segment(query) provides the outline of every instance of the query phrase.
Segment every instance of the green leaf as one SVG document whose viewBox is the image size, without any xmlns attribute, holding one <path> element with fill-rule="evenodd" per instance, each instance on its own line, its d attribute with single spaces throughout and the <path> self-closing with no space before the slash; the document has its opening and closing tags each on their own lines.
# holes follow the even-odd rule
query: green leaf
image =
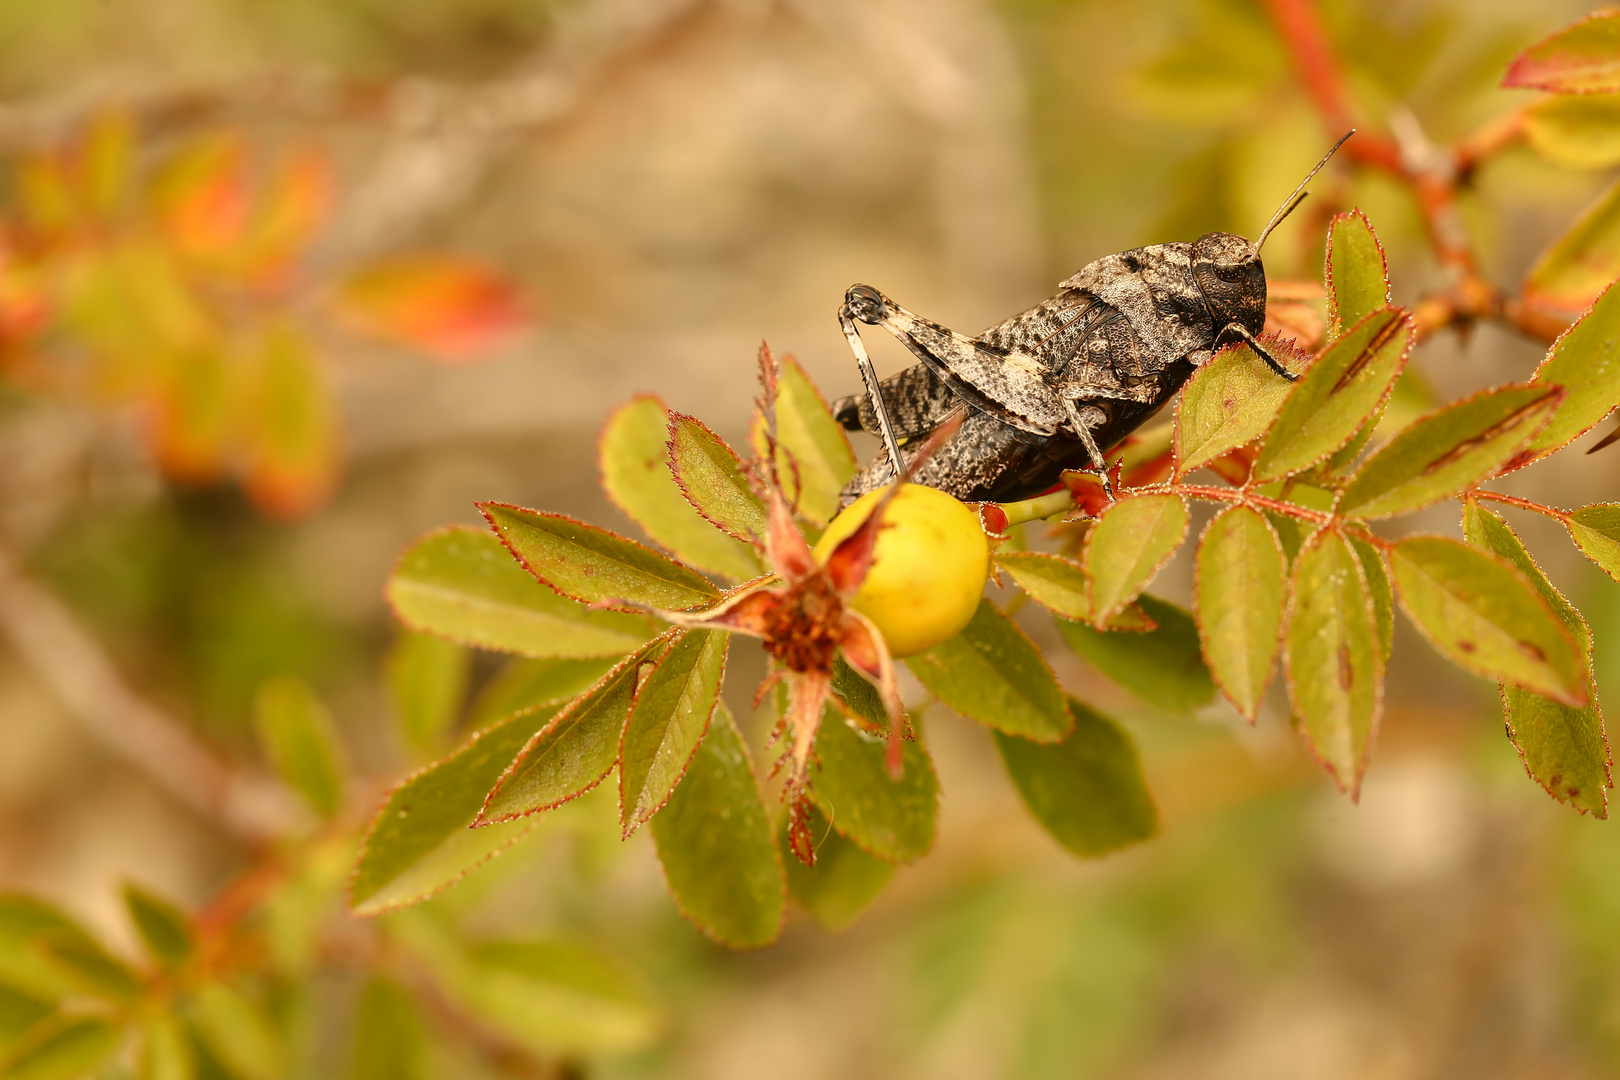
<svg viewBox="0 0 1620 1080">
<path fill-rule="evenodd" d="M 790 504 L 796 504 L 800 513 L 818 526 L 824 526 L 838 513 L 840 492 L 858 466 L 844 430 L 833 418 L 822 396 L 794 357 L 786 356 L 781 361 L 776 407 L 778 448 L 777 461 L 780 478 Z M 755 454 L 764 457 L 763 418 L 756 413 L 750 433 Z"/>
<path fill-rule="evenodd" d="M 405 989 L 390 979 L 373 976 L 361 990 L 353 1024 L 354 1038 L 350 1053 L 347 1075 L 350 1080 L 427 1080 L 426 1040 L 421 1017 L 413 999 Z"/>
<path fill-rule="evenodd" d="M 995 740 L 1005 766 L 1030 812 L 1063 847 L 1080 857 L 1096 857 L 1150 838 L 1158 830 L 1157 810 L 1145 783 L 1135 745 L 1113 720 L 1070 698 L 1067 703 L 1074 719 L 1074 730 L 1059 744 L 1043 746 L 996 732 Z"/>
<path fill-rule="evenodd" d="M 1563 28 L 1522 52 L 1515 58 L 1502 82 L 1502 86 L 1533 88 L 1568 94 L 1612 93 L 1620 90 L 1620 17 L 1614 11 L 1599 11 Z"/>
<path fill-rule="evenodd" d="M 994 555 L 995 566 L 1004 571 L 1032 598 L 1055 614 L 1071 619 L 1091 621 L 1091 609 L 1087 578 L 1080 564 L 1056 555 L 1042 553 L 1002 551 Z M 1144 631 L 1153 629 L 1153 623 L 1138 605 L 1132 604 L 1121 611 L 1108 625 L 1111 631 Z"/>
<path fill-rule="evenodd" d="M 1609 288 L 1600 296 L 1590 310 L 1557 340 L 1534 374 L 1533 383 L 1562 386 L 1566 395 L 1547 425 L 1530 441 L 1528 456 L 1543 457 L 1568 444 L 1601 422 L 1620 402 L 1620 289 Z M 1617 249 L 1620 254 L 1620 213 L 1615 214 Z M 1620 277 L 1620 261 L 1615 262 L 1615 274 Z"/>
<path fill-rule="evenodd" d="M 141 1027 L 141 1080 L 192 1080 L 199 1073 L 191 1045 L 177 1015 L 167 1012 L 160 1012 L 145 1021 Z"/>
<path fill-rule="evenodd" d="M 484 530 L 455 525 L 429 534 L 417 541 L 402 558 L 387 583 L 385 594 L 397 617 L 409 628 L 467 645 L 532 656 L 592 657 L 622 655 L 640 646 L 651 634 L 650 623 L 641 617 L 605 611 L 593 611 L 539 583 L 516 562 L 497 537 Z"/>
<path fill-rule="evenodd" d="M 887 732 L 889 722 L 886 708 L 876 687 L 847 663 L 842 656 L 835 656 L 831 689 L 846 710 L 873 732 Z"/>
<path fill-rule="evenodd" d="M 808 828 L 815 839 L 815 866 L 808 867 L 792 854 L 786 829 L 778 833 L 779 853 L 785 867 L 789 895 L 827 930 L 837 931 L 848 927 L 882 890 L 897 869 L 894 863 L 873 856 L 837 831 L 820 811 L 812 807 Z"/>
<path fill-rule="evenodd" d="M 982 598 L 972 620 L 962 632 L 926 652 L 908 659 L 906 665 L 930 693 L 957 713 L 1003 733 L 1052 744 L 1068 734 L 1073 722 L 1064 703 L 1063 693 L 1042 654 L 1017 625 L 986 598 Z"/>
<path fill-rule="evenodd" d="M 595 787 L 615 766 L 642 667 L 656 659 L 663 643 L 654 643 L 614 667 L 588 689 L 554 715 L 531 737 L 493 786 L 476 820 L 479 827 L 554 808 Z"/>
<path fill-rule="evenodd" d="M 430 751 L 438 747 L 455 724 L 466 695 L 471 656 L 460 644 L 430 635 L 407 630 L 399 634 L 385 661 L 386 683 L 407 745 L 419 751 Z"/>
<path fill-rule="evenodd" d="M 1539 431 L 1563 399 L 1564 391 L 1541 384 L 1502 387 L 1479 392 L 1424 416 L 1400 432 L 1359 468 L 1345 489 L 1336 510 L 1342 515 L 1373 519 L 1409 513 L 1471 487 L 1495 474 Z"/>
<path fill-rule="evenodd" d="M 694 417 L 672 413 L 668 429 L 670 464 L 675 480 L 685 497 L 709 523 L 738 540 L 750 542 L 766 534 L 766 514 L 764 505 L 752 489 L 742 471 L 741 462 L 733 450 L 717 435 Z"/>
<path fill-rule="evenodd" d="M 199 988 L 191 998 L 191 1018 L 206 1048 L 235 1076 L 243 1080 L 280 1080 L 286 1073 L 286 1052 L 281 1035 L 263 1004 L 234 986 L 220 982 L 210 982 Z"/>
<path fill-rule="evenodd" d="M 1528 143 L 1543 157 L 1559 165 L 1572 168 L 1605 169 L 1620 163 L 1620 98 L 1610 95 L 1572 95 L 1549 97 L 1533 104 L 1523 114 L 1523 130 Z"/>
<path fill-rule="evenodd" d="M 1197 627 L 1190 613 L 1170 603 L 1144 593 L 1139 600 L 1140 608 L 1155 625 L 1153 630 L 1135 633 L 1101 632 L 1086 624 L 1060 619 L 1055 622 L 1062 638 L 1070 647 L 1111 680 L 1157 708 L 1176 713 L 1192 712 L 1211 702 L 1216 689 L 1201 653 Z"/>
<path fill-rule="evenodd" d="M 474 948 L 461 992 L 472 1014 L 543 1060 L 583 1055 L 622 1054 L 645 1048 L 656 1038 L 664 1024 L 661 1010 L 638 979 L 617 960 L 592 947 L 570 941 L 487 941 Z"/>
<path fill-rule="evenodd" d="M 193 933 L 190 917 L 175 905 L 135 885 L 126 883 L 123 889 L 123 898 L 130 920 L 150 955 L 165 968 L 178 968 L 190 957 L 193 947 Z"/>
<path fill-rule="evenodd" d="M 1175 476 L 1179 478 L 1266 433 L 1293 384 L 1281 378 L 1246 345 L 1239 343 L 1221 349 L 1194 373 L 1178 400 L 1175 419 Z"/>
<path fill-rule="evenodd" d="M 1294 564 L 1292 606 L 1284 633 L 1288 690 L 1298 725 L 1312 753 L 1340 789 L 1356 800 L 1376 732 L 1382 703 L 1383 664 L 1372 600 L 1361 563 L 1352 547 L 1339 532 L 1323 528 L 1308 540 Z"/>
<path fill-rule="evenodd" d="M 668 887 L 682 913 L 715 942 L 734 948 L 756 948 L 773 942 L 780 933 L 785 907 L 782 865 L 745 745 L 726 707 L 720 705 L 710 731 L 665 807 L 652 819 L 651 828 Z"/>
<path fill-rule="evenodd" d="M 1104 626 L 1137 596 L 1181 545 L 1187 533 L 1188 510 L 1180 497 L 1172 494 L 1129 495 L 1106 508 L 1088 535 L 1082 563 L 1090 580 L 1093 625 Z"/>
<path fill-rule="evenodd" d="M 1326 257 L 1326 281 L 1328 288 L 1328 332 L 1330 339 L 1335 338 L 1373 312 L 1390 304 L 1391 300 L 1385 254 L 1367 217 L 1359 208 L 1334 216 L 1329 227 Z"/>
<path fill-rule="evenodd" d="M 46 933 L 37 945 L 49 965 L 67 985 L 79 991 L 121 1005 L 129 1005 L 140 997 L 143 987 L 139 976 L 122 960 L 112 954 L 93 938 L 70 933 Z"/>
<path fill-rule="evenodd" d="M 76 940 L 85 948 L 98 949 L 96 941 L 82 926 L 55 906 L 34 896 L 18 892 L 0 892 L 0 979 L 14 987 L 35 996 L 54 1001 L 73 987 L 45 957 L 39 946 L 47 940 Z"/>
<path fill-rule="evenodd" d="M 624 729 L 620 752 L 620 823 L 625 837 L 655 814 L 675 790 L 704 737 L 716 705 L 730 639 L 729 633 L 711 630 L 680 631 L 658 665 L 637 692 Z"/>
<path fill-rule="evenodd" d="M 583 693 L 620 662 L 617 658 L 514 658 L 510 659 L 479 693 L 469 711 L 471 727 L 479 729 L 518 712 L 542 705 L 566 702 Z"/>
<path fill-rule="evenodd" d="M 1605 190 L 1539 257 L 1526 277 L 1523 288 L 1526 305 L 1570 315 L 1580 314 L 1602 296 L 1613 291 L 1610 286 L 1620 274 L 1620 180 Z M 1601 317 L 1605 326 L 1594 333 L 1590 328 L 1578 345 L 1587 355 L 1605 358 L 1592 361 L 1604 376 L 1599 387 L 1606 390 L 1614 385 L 1614 361 L 1606 359 L 1611 350 L 1610 337 L 1603 332 L 1614 322 L 1612 312 Z M 1562 381 L 1550 373 L 1542 380 L 1565 386 L 1572 396 L 1584 388 L 1580 381 L 1572 379 Z M 1556 344 L 1541 368 L 1545 369 L 1574 333 L 1573 327 Z M 1576 356 L 1573 363 L 1563 365 L 1563 376 L 1582 370 L 1587 356 Z"/>
<path fill-rule="evenodd" d="M 603 429 L 598 449 L 603 488 L 616 505 L 659 545 L 694 566 L 737 581 L 758 575 L 761 567 L 751 546 L 717 531 L 683 496 L 670 470 L 669 426 L 670 414 L 662 401 L 650 395 L 638 395 L 612 414 Z"/>
<path fill-rule="evenodd" d="M 261 684 L 255 700 L 255 723 L 260 745 L 277 772 L 322 816 L 330 819 L 341 809 L 348 770 L 330 713 L 304 681 L 291 677 L 278 677 Z"/>
<path fill-rule="evenodd" d="M 1288 565 L 1280 540 L 1262 513 L 1247 506 L 1234 506 L 1217 516 L 1206 529 L 1198 547 L 1195 573 L 1194 598 L 1200 639 L 1212 679 L 1238 712 L 1253 724 L 1271 679 L 1280 644 Z"/>
<path fill-rule="evenodd" d="M 139 1074 L 141 1080 L 194 1080 L 197 1074 L 196 1060 L 191 1044 L 179 1019 L 171 1012 L 159 1012 L 148 1019 L 142 1026 L 142 1039 Z"/>
<path fill-rule="evenodd" d="M 97 1017 L 63 1015 L 48 1019 L 37 1025 L 0 1056 L 0 1076 L 7 1080 L 76 1080 L 94 1072 L 112 1055 L 119 1042 L 119 1030 L 108 1021 Z"/>
<path fill-rule="evenodd" d="M 477 504 L 510 549 L 532 574 L 564 595 L 584 603 L 616 600 L 679 611 L 713 601 L 721 595 L 714 585 L 689 568 L 628 539 L 568 517 L 493 503 Z"/>
<path fill-rule="evenodd" d="M 1620 503 L 1585 505 L 1565 517 L 1565 524 L 1572 538 L 1583 554 L 1613 578 L 1620 582 Z"/>
<path fill-rule="evenodd" d="M 897 781 L 885 769 L 886 738 L 866 732 L 831 708 L 824 711 L 815 742 L 816 762 L 811 771 L 811 798 L 837 830 L 871 855 L 893 862 L 910 862 L 922 857 L 934 846 L 938 809 L 938 781 L 928 754 L 918 742 L 902 743 L 902 772 Z"/>
<path fill-rule="evenodd" d="M 415 904 L 443 890 L 523 837 L 533 825 L 532 819 L 472 829 L 490 790 L 525 744 L 557 711 L 552 707 L 513 716 L 482 731 L 449 756 L 421 770 L 394 788 L 380 807 L 363 842 L 350 887 L 350 906 L 358 914 L 367 916 Z"/>
<path fill-rule="evenodd" d="M 1350 542 L 1362 566 L 1372 601 L 1376 627 L 1380 644 L 1382 661 L 1387 665 L 1392 649 L 1395 600 L 1392 585 L 1382 556 L 1376 547 L 1362 539 L 1350 537 Z"/>
<path fill-rule="evenodd" d="M 1582 661 L 1570 635 L 1523 574 L 1501 559 L 1443 537 L 1412 537 L 1396 543 L 1390 555 L 1397 595 L 1411 620 L 1437 650 L 1458 665 L 1484 677 L 1515 684 L 1578 708 L 1586 701 Z"/>
<path fill-rule="evenodd" d="M 1476 502 L 1468 502 L 1463 520 L 1468 543 L 1498 556 L 1523 573 L 1577 643 L 1585 665 L 1587 703 L 1576 708 L 1518 687 L 1500 684 L 1508 734 L 1528 772 L 1550 795 L 1598 818 L 1606 818 L 1611 759 L 1591 670 L 1592 635 L 1583 617 L 1551 584 L 1505 521 Z"/>
<path fill-rule="evenodd" d="M 54 1012 L 56 1005 L 50 1000 L 0 982 L 0 1052 L 4 1051 L 11 1043 Z"/>
<path fill-rule="evenodd" d="M 1411 324 L 1399 309 L 1385 308 L 1365 317 L 1327 348 L 1292 387 L 1262 445 L 1253 470 L 1253 483 L 1263 483 L 1297 473 L 1323 460 L 1350 441 L 1384 400 L 1404 365 L 1412 340 Z"/>
<path fill-rule="evenodd" d="M 246 488 L 258 507 L 275 516 L 293 516 L 310 510 L 326 500 L 340 465 L 338 408 L 327 385 L 326 367 L 303 331 L 289 322 L 274 321 L 266 329 L 251 358 L 244 388 L 239 393 L 238 436 L 246 448 Z"/>
</svg>

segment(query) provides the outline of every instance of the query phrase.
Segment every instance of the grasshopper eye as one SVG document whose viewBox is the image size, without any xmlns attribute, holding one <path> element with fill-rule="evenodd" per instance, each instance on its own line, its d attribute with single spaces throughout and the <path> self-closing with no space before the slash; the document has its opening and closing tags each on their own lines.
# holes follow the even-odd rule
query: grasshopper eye
<svg viewBox="0 0 1620 1080">
<path fill-rule="evenodd" d="M 1224 265 L 1216 264 L 1215 273 L 1219 280 L 1229 283 L 1237 283 L 1243 276 L 1243 269 L 1241 265 Z"/>
</svg>

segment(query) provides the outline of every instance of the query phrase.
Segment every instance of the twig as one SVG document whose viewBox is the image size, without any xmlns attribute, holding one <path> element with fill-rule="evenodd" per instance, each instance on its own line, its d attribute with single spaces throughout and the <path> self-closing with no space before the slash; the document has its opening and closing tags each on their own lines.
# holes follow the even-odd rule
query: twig
<svg viewBox="0 0 1620 1080">
<path fill-rule="evenodd" d="M 1474 498 L 1497 502 L 1534 512 L 1565 523 L 1570 519 L 1566 512 L 1523 498 L 1480 489 L 1475 489 L 1466 493 L 1466 498 Z"/>
<path fill-rule="evenodd" d="M 55 692 L 88 735 L 153 779 L 173 797 L 246 841 L 256 844 L 284 834 L 299 822 L 299 807 L 281 785 L 236 770 L 209 751 L 178 722 L 143 698 L 127 685 L 101 647 L 57 597 L 21 575 L 11 554 L 0 547 L 0 628 L 15 650 Z"/>
</svg>

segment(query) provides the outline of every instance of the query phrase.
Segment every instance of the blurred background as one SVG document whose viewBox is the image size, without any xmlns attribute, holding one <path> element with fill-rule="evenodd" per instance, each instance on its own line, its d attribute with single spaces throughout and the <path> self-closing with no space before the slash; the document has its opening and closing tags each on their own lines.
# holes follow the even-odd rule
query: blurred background
<svg viewBox="0 0 1620 1080">
<path fill-rule="evenodd" d="M 97 699 L 62 689 L 110 673 L 224 753 L 255 768 L 251 702 L 267 678 L 302 677 L 329 703 L 359 775 L 352 820 L 362 823 L 385 785 L 415 765 L 380 673 L 396 633 L 379 592 L 392 561 L 411 537 L 501 499 L 630 529 L 596 487 L 595 436 L 608 409 L 645 390 L 743 444 L 759 340 L 798 357 L 830 398 L 858 385 L 834 312 L 850 283 L 870 282 L 912 309 L 969 333 L 1033 304 L 1093 257 L 1220 228 L 1252 235 L 1331 141 L 1259 0 L 121 0 L 0 1 L 0 214 L 8 223 L 0 281 L 0 556 L 36 590 L 0 589 L 11 645 L 0 648 L 0 884 L 51 896 L 122 948 L 134 948 L 117 889 L 130 880 L 189 907 L 205 904 L 247 859 L 239 839 L 110 750 Z M 640 972 L 663 1019 L 650 1046 L 569 1067 L 590 1076 L 701 1078 L 1566 1078 L 1620 1073 L 1620 843 L 1612 827 L 1552 802 L 1525 774 L 1503 733 L 1495 688 L 1453 670 L 1402 624 L 1378 748 L 1358 807 L 1305 759 L 1279 698 L 1252 730 L 1220 702 L 1189 716 L 1157 711 L 1059 647 L 1045 622 L 1032 622 L 1073 693 L 1123 721 L 1137 737 L 1165 824 L 1159 840 L 1095 863 L 1076 862 L 1029 820 L 982 732 L 937 709 L 924 717 L 944 788 L 939 846 L 837 935 L 795 915 L 778 946 L 742 956 L 709 945 L 673 911 L 645 834 L 622 846 L 591 798 L 432 904 L 470 935 L 568 933 L 603 944 Z M 1584 11 L 1565 0 L 1325 0 L 1320 13 L 1341 56 L 1357 121 L 1416 143 L 1453 141 L 1536 95 L 1497 88 L 1512 56 Z M 1485 164 L 1459 204 L 1487 277 L 1508 289 L 1612 178 L 1514 146 Z M 1319 280 L 1327 216 L 1360 205 L 1385 243 L 1397 303 L 1444 284 L 1410 193 L 1388 178 L 1339 165 L 1266 248 L 1273 280 Z M 1417 353 L 1413 399 L 1438 401 L 1531 372 L 1546 344 L 1485 324 L 1435 336 Z M 1600 690 L 1620 693 L 1620 592 L 1543 520 L 1513 518 L 1551 576 L 1593 622 Z M 1620 499 L 1616 452 L 1563 455 L 1502 487 L 1560 505 Z M 295 1075 L 340 1075 L 346 1038 L 312 1026 Z M 482 1076 L 450 1046 L 430 1050 L 425 1076 Z M 354 982 L 333 974 L 308 992 L 346 1018 Z M 1186 603 L 1191 559 L 1184 551 L 1154 591 Z M 876 341 L 879 369 L 898 370 L 904 354 Z M 497 670 L 475 656 L 470 695 Z M 1419 524 L 1454 531 L 1453 508 Z M 741 717 L 753 679 L 733 678 Z"/>
</svg>

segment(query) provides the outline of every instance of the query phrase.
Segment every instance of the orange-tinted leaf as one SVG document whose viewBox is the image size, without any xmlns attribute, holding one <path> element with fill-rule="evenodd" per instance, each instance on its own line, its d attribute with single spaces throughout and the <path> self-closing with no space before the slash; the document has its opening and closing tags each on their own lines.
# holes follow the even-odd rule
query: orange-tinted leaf
<svg viewBox="0 0 1620 1080">
<path fill-rule="evenodd" d="M 336 300 L 337 312 L 353 329 L 451 361 L 467 361 L 504 344 L 530 325 L 531 315 L 513 280 L 474 260 L 441 256 L 415 256 L 396 259 L 360 270 L 343 285 Z"/>
<path fill-rule="evenodd" d="M 227 256 L 244 240 L 249 214 L 249 183 L 246 148 L 239 134 L 220 134 L 198 140 L 180 149 L 163 164 L 151 183 L 150 198 L 161 229 L 184 255 L 207 260 Z"/>
<path fill-rule="evenodd" d="M 123 110 L 110 109 L 97 116 L 84 134 L 77 151 L 79 180 L 86 205 L 96 214 L 108 214 L 120 209 L 128 190 L 134 156 L 136 130 L 131 116 Z"/>
<path fill-rule="evenodd" d="M 166 474 L 182 481 L 204 483 L 217 479 L 223 470 L 231 406 L 230 367 L 220 349 L 208 349 L 169 356 L 152 409 L 152 438 L 160 466 Z"/>
<path fill-rule="evenodd" d="M 1600 93 L 1620 91 L 1620 12 L 1599 11 L 1557 32 L 1521 53 L 1515 58 L 1502 82 L 1502 86 L 1541 89 L 1564 93 Z"/>
<path fill-rule="evenodd" d="M 296 516 L 314 509 L 330 494 L 338 464 L 338 437 L 335 410 L 318 361 L 304 338 L 288 326 L 272 327 L 251 360 L 243 402 L 243 424 L 247 450 L 246 487 L 257 508 L 278 518 Z"/>
<path fill-rule="evenodd" d="M 304 251 L 329 218 L 334 198 L 334 181 L 331 164 L 326 154 L 312 147 L 300 147 L 283 154 L 273 165 L 259 195 L 244 251 L 245 269 L 256 279 L 277 282 Z"/>
</svg>

